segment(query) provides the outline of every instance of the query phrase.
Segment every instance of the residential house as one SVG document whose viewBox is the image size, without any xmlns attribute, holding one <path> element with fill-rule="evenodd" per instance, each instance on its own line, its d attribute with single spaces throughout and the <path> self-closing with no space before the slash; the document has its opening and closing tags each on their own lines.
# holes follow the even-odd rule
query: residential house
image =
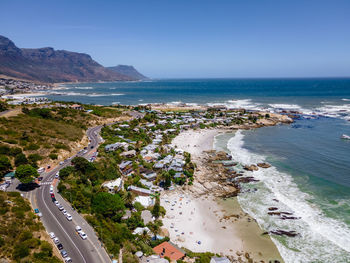
<svg viewBox="0 0 350 263">
<path fill-rule="evenodd" d="M 170 258 L 171 261 L 176 261 L 184 258 L 185 256 L 185 252 L 174 244 L 170 242 L 164 242 L 159 245 L 153 248 L 153 251 L 161 257 L 163 258 L 166 257 Z"/>
<path fill-rule="evenodd" d="M 136 151 L 134 150 L 129 150 L 131 151 L 127 151 L 120 154 L 122 156 L 129 158 L 135 157 L 136 155 Z"/>
<path fill-rule="evenodd" d="M 117 192 L 121 190 L 123 185 L 123 181 L 122 178 L 118 178 L 115 180 L 106 182 L 102 184 L 102 188 L 103 187 L 107 188 L 109 193 L 113 193 Z"/>
<path fill-rule="evenodd" d="M 74 104 L 69 107 L 72 109 L 79 110 L 83 110 L 83 109 L 82 105 L 76 104 Z"/>
<path fill-rule="evenodd" d="M 142 188 L 135 186 L 131 185 L 133 186 L 129 186 L 128 189 L 128 191 L 130 191 L 142 196 L 148 196 L 152 194 L 152 191 L 151 190 Z"/>
</svg>

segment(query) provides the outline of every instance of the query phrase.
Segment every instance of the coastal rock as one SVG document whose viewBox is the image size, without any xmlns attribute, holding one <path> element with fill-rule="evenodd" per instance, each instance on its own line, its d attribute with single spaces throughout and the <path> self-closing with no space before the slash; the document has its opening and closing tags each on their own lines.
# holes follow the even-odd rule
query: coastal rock
<svg viewBox="0 0 350 263">
<path fill-rule="evenodd" d="M 272 166 L 270 164 L 266 163 L 258 163 L 257 166 L 263 168 L 269 168 Z"/>
<path fill-rule="evenodd" d="M 275 211 L 279 209 L 276 207 L 269 207 L 268 210 L 271 211 Z"/>
<path fill-rule="evenodd" d="M 244 168 L 244 170 L 251 171 L 257 171 L 258 169 L 259 168 L 255 165 L 254 164 L 250 165 L 246 165 L 242 168 Z"/>
<path fill-rule="evenodd" d="M 299 234 L 294 231 L 277 230 L 276 230 L 270 231 L 271 234 L 282 236 L 295 237 L 299 235 Z"/>
<path fill-rule="evenodd" d="M 236 178 L 236 182 L 239 183 L 246 183 L 253 182 L 257 182 L 260 180 L 254 179 L 256 178 L 249 176 L 251 177 L 242 177 Z"/>
</svg>

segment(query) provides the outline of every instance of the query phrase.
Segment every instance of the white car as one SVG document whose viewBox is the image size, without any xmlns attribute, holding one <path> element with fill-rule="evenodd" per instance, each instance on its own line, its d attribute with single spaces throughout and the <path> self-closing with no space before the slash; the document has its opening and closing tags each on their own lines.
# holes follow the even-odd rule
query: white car
<svg viewBox="0 0 350 263">
<path fill-rule="evenodd" d="M 58 171 L 55 175 L 55 178 L 59 178 L 59 173 Z"/>
<path fill-rule="evenodd" d="M 85 240 L 87 239 L 87 235 L 82 231 L 80 231 L 79 234 L 82 239 Z"/>
<path fill-rule="evenodd" d="M 72 261 L 73 260 L 69 257 L 67 257 L 64 259 L 66 263 L 71 263 Z"/>
<path fill-rule="evenodd" d="M 53 239 L 54 243 L 57 244 L 59 243 L 59 239 L 56 237 L 54 238 Z"/>
<path fill-rule="evenodd" d="M 67 214 L 66 217 L 68 221 L 72 221 L 72 216 L 69 214 Z"/>
<path fill-rule="evenodd" d="M 80 226 L 76 226 L 75 229 L 78 233 L 79 232 L 82 230 Z"/>
<path fill-rule="evenodd" d="M 57 200 L 54 202 L 56 206 L 59 206 L 60 204 Z"/>
<path fill-rule="evenodd" d="M 49 193 L 50 191 L 50 194 L 54 194 L 54 193 L 53 189 L 50 189 Z"/>
<path fill-rule="evenodd" d="M 67 215 L 67 211 L 64 209 L 63 208 L 62 213 L 65 215 Z"/>
<path fill-rule="evenodd" d="M 63 165 L 65 163 L 62 161 L 58 164 Z"/>
<path fill-rule="evenodd" d="M 54 233 L 55 232 L 50 232 L 49 235 L 51 239 L 54 239 L 56 237 Z"/>
</svg>

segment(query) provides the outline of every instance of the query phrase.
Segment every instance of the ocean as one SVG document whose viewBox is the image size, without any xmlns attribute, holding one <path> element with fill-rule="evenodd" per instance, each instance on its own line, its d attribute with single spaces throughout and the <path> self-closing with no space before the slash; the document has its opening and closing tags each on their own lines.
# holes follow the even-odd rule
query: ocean
<svg viewBox="0 0 350 263">
<path fill-rule="evenodd" d="M 303 115 L 291 125 L 282 125 L 219 135 L 215 139 L 215 148 L 229 152 L 235 160 L 242 164 L 251 164 L 263 161 L 269 162 L 273 167 L 254 172 L 254 176 L 260 181 L 243 185 L 243 193 L 239 195 L 238 200 L 244 210 L 254 217 L 264 231 L 282 230 L 295 231 L 300 235 L 293 237 L 271 236 L 285 262 L 350 262 L 350 141 L 339 139 L 342 134 L 350 134 L 350 79 L 338 79 L 246 79 L 156 80 L 144 82 L 91 83 L 65 85 L 53 90 L 49 97 L 55 100 L 68 101 L 107 105 L 118 104 L 170 103 L 177 104 L 181 102 L 212 105 L 223 104 L 233 108 L 242 107 L 261 110 L 278 111 L 283 109 L 299 111 Z M 269 207 L 277 207 L 279 211 L 289 212 L 300 219 L 291 219 L 283 220 L 267 214 Z"/>
</svg>

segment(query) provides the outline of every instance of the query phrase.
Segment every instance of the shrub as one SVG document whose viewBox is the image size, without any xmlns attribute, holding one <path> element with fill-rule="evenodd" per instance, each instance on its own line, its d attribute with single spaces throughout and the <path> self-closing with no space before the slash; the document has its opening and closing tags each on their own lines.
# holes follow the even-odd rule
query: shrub
<svg viewBox="0 0 350 263">
<path fill-rule="evenodd" d="M 10 170 L 12 169 L 12 165 L 11 165 L 10 161 L 7 156 L 0 156 L 0 178 L 4 175 Z"/>
<path fill-rule="evenodd" d="M 4 140 L 4 141 L 10 144 L 17 144 L 17 141 L 13 139 L 8 139 Z"/>
<path fill-rule="evenodd" d="M 22 149 L 18 147 L 14 147 L 10 148 L 10 149 L 8 153 L 9 155 L 14 156 L 18 155 L 18 154 L 22 153 Z"/>
<path fill-rule="evenodd" d="M 28 164 L 28 160 L 25 155 L 26 154 L 21 153 L 19 155 L 18 153 L 15 157 L 15 163 L 16 167 L 17 167 L 21 165 Z"/>
<path fill-rule="evenodd" d="M 50 159 L 54 160 L 58 159 L 58 155 L 54 153 L 50 153 L 52 154 L 49 154 Z"/>
<path fill-rule="evenodd" d="M 40 146 L 36 144 L 32 143 L 30 143 L 26 148 L 26 150 L 33 150 L 31 151 L 37 150 L 41 147 Z"/>
</svg>

